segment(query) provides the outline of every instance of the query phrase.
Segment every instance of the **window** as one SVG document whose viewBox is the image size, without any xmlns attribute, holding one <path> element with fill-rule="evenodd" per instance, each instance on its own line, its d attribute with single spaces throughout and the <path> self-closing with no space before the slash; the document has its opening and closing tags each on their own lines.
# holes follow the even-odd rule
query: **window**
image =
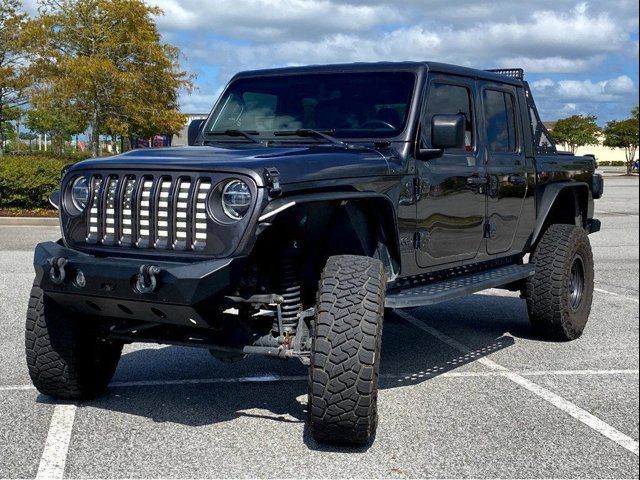
<svg viewBox="0 0 640 480">
<path fill-rule="evenodd" d="M 415 75 L 410 72 L 384 72 L 314 73 L 250 77 L 237 79 L 229 85 L 203 133 L 230 129 L 240 129 L 259 132 L 262 138 L 272 136 L 275 131 L 309 128 L 332 132 L 336 137 L 348 138 L 391 137 L 398 135 L 404 129 L 413 93 Z"/>
<path fill-rule="evenodd" d="M 515 152 L 517 147 L 514 100 L 512 95 L 508 93 L 494 90 L 484 90 L 483 97 L 487 144 L 490 152 L 504 153 Z"/>
<path fill-rule="evenodd" d="M 431 125 L 433 116 L 443 114 L 463 114 L 466 119 L 465 137 L 466 151 L 471 151 L 473 143 L 473 115 L 471 93 L 468 88 L 461 86 L 439 83 L 435 83 L 430 86 L 427 99 L 426 110 L 423 120 L 423 125 L 421 137 L 423 146 L 431 146 Z"/>
</svg>

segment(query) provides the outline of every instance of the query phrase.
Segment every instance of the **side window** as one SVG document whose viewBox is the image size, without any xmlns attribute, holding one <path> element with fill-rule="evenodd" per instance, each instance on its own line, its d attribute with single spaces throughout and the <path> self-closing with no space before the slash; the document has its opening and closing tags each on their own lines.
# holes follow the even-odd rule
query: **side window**
<svg viewBox="0 0 640 480">
<path fill-rule="evenodd" d="M 517 148 L 514 100 L 512 95 L 505 92 L 494 90 L 484 90 L 483 95 L 483 99 L 487 144 L 490 152 L 505 153 L 515 152 Z"/>
<path fill-rule="evenodd" d="M 470 90 L 462 86 L 439 83 L 433 83 L 429 88 L 426 106 L 421 132 L 421 144 L 426 147 L 431 147 L 431 123 L 434 115 L 443 114 L 461 114 L 465 115 L 466 121 L 465 137 L 466 151 L 471 151 L 473 144 L 473 120 L 472 99 Z M 454 151 L 457 149 L 448 149 Z"/>
</svg>

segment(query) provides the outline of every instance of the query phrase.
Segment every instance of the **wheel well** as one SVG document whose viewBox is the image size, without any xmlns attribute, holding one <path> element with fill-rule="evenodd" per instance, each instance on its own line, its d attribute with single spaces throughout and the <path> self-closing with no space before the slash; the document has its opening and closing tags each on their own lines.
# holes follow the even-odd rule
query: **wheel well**
<svg viewBox="0 0 640 480">
<path fill-rule="evenodd" d="M 301 270 L 305 293 L 314 296 L 320 274 L 328 258 L 333 255 L 358 255 L 378 258 L 382 261 L 388 276 L 393 278 L 400 270 L 400 261 L 397 228 L 392 205 L 384 199 L 368 198 L 367 199 L 335 200 L 300 204 L 281 212 L 259 236 L 253 249 L 252 260 L 258 270 L 265 272 L 274 272 L 270 276 L 278 276 L 283 260 L 293 253 L 299 257 L 297 263 Z"/>
<path fill-rule="evenodd" d="M 588 202 L 588 186 L 578 185 L 573 187 L 566 187 L 559 191 L 553 200 L 553 202 L 546 215 L 535 241 L 536 244 L 550 225 L 557 224 L 566 224 L 579 226 L 585 229 L 587 224 Z"/>
</svg>

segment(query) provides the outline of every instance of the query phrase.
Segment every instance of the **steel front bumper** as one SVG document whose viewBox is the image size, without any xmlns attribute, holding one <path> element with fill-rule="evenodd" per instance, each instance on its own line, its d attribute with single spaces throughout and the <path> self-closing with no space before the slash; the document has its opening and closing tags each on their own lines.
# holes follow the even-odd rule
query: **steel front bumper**
<svg viewBox="0 0 640 480">
<path fill-rule="evenodd" d="M 37 245 L 34 257 L 37 284 L 57 303 L 80 314 L 194 326 L 210 326 L 214 320 L 223 295 L 228 292 L 230 286 L 237 284 L 245 262 L 245 258 L 236 258 L 187 263 L 108 257 L 99 257 L 82 253 L 54 242 L 45 242 Z"/>
</svg>

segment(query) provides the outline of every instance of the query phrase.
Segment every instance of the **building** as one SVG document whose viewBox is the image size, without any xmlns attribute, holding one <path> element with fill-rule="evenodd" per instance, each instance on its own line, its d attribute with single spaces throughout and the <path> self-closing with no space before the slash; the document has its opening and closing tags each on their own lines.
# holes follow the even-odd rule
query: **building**
<svg viewBox="0 0 640 480">
<path fill-rule="evenodd" d="M 626 162 L 626 158 L 625 149 L 621 148 L 612 148 L 601 145 L 604 140 L 604 136 L 599 136 L 600 144 L 598 145 L 588 145 L 576 148 L 576 155 L 593 154 L 598 161 L 619 161 Z M 546 121 L 548 122 L 543 122 L 548 131 L 553 135 L 553 129 L 556 123 L 555 121 Z M 559 150 L 570 150 L 569 145 L 558 143 L 557 146 Z"/>
</svg>

